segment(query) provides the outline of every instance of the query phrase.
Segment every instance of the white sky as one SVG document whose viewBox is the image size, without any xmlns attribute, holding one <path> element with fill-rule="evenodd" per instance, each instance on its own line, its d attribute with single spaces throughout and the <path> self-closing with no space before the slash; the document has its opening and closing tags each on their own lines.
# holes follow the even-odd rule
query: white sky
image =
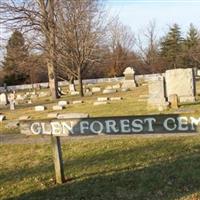
<svg viewBox="0 0 200 200">
<path fill-rule="evenodd" d="M 150 21 L 155 20 L 157 27 L 157 36 L 161 36 L 168 30 L 168 26 L 177 23 L 181 26 L 183 32 L 186 32 L 187 28 L 188 28 L 190 23 L 193 23 L 200 30 L 200 0 L 103 0 L 107 4 L 110 11 L 114 15 L 118 14 L 120 19 L 124 24 L 129 25 L 132 29 L 134 33 L 139 34 L 143 28 L 144 30 Z M 0 50 L 0 61 L 2 58 L 2 48 Z M 0 38 L 0 43 L 2 43 L 1 36 Z M 0 29 L 0 35 L 2 32 Z M 1 44 L 0 47 L 1 48 Z"/>
<path fill-rule="evenodd" d="M 186 32 L 191 22 L 199 29 L 200 27 L 200 0 L 108 0 L 107 3 L 109 8 L 113 14 L 119 14 L 119 17 L 123 23 L 130 26 L 135 33 L 139 32 L 147 26 L 150 21 L 155 20 L 159 31 L 159 35 L 163 35 L 168 29 L 169 25 L 176 23 L 181 26 L 183 32 Z"/>
</svg>

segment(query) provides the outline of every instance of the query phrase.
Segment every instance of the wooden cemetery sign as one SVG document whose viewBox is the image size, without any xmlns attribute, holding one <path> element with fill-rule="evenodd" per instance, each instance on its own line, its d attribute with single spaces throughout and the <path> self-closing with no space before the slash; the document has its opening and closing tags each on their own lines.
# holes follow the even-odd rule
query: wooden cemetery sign
<svg viewBox="0 0 200 200">
<path fill-rule="evenodd" d="M 76 136 L 97 135 L 101 135 L 103 134 L 108 135 L 131 134 L 153 134 L 160 133 L 158 134 L 171 133 L 195 133 L 200 132 L 200 117 L 181 116 L 177 114 L 171 114 L 167 115 L 156 115 L 134 116 L 110 117 L 83 118 L 52 119 L 20 121 L 20 125 L 21 133 L 28 135 L 47 135 L 51 136 L 55 170 L 56 174 L 56 179 L 57 183 L 64 183 L 64 173 L 62 161 L 62 157 L 60 141 L 60 136 Z"/>
</svg>

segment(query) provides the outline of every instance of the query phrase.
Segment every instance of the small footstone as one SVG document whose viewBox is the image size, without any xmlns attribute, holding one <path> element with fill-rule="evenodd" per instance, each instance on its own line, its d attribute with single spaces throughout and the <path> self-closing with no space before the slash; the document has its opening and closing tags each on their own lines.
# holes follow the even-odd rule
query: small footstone
<svg viewBox="0 0 200 200">
<path fill-rule="evenodd" d="M 119 101 L 124 99 L 121 97 L 111 97 L 110 100 L 113 101 Z"/>
<path fill-rule="evenodd" d="M 57 118 L 59 114 L 57 113 L 49 113 L 47 116 L 47 118 Z"/>
<path fill-rule="evenodd" d="M 54 110 L 63 110 L 64 107 L 59 105 L 56 105 L 51 108 Z"/>
<path fill-rule="evenodd" d="M 35 106 L 35 111 L 43 111 L 47 108 L 46 107 L 41 105 L 39 106 Z"/>
<path fill-rule="evenodd" d="M 64 114 L 60 114 L 56 117 L 59 119 L 69 119 L 84 118 L 88 118 L 89 116 L 89 114 L 85 113 L 68 113 Z"/>
<path fill-rule="evenodd" d="M 109 103 L 107 102 L 101 102 L 97 101 L 99 102 L 94 102 L 93 106 L 94 104 L 94 106 L 101 105 L 105 105 Z"/>
<path fill-rule="evenodd" d="M 22 120 L 28 120 L 32 117 L 28 116 L 20 116 L 19 118 L 20 122 Z"/>
<path fill-rule="evenodd" d="M 109 98 L 107 97 L 98 97 L 97 100 L 99 102 L 103 102 L 109 100 Z"/>
<path fill-rule="evenodd" d="M 58 104 L 60 106 L 65 106 L 69 103 L 66 101 L 59 101 Z"/>
<path fill-rule="evenodd" d="M 76 100 L 78 101 L 73 101 L 72 104 L 80 104 L 85 103 L 81 100 Z"/>
</svg>

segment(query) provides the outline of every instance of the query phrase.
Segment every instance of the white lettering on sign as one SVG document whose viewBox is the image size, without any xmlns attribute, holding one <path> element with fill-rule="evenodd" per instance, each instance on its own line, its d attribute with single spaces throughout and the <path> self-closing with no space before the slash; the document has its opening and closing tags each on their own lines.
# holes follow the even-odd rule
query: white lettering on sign
<svg viewBox="0 0 200 200">
<path fill-rule="evenodd" d="M 162 119 L 152 117 L 140 118 L 124 118 L 120 119 L 120 118 L 111 119 L 95 118 L 95 120 L 90 119 L 72 120 L 74 119 L 64 120 L 56 120 L 48 122 L 49 121 L 36 122 L 32 122 L 30 126 L 30 130 L 32 134 L 37 135 L 41 134 L 52 135 L 65 136 L 79 134 L 104 134 L 102 133 L 108 134 L 139 133 L 143 132 L 144 133 L 155 132 L 159 133 L 166 132 L 173 132 L 177 131 L 182 132 L 195 131 L 200 130 L 200 117 L 197 118 L 193 117 L 178 116 L 174 117 L 160 118 Z"/>
<path fill-rule="evenodd" d="M 200 125 L 200 117 L 197 119 L 193 117 L 190 117 L 191 129 L 194 130 L 196 129 L 194 128 Z"/>
<path fill-rule="evenodd" d="M 105 122 L 106 128 L 106 132 L 110 133 L 115 132 L 113 133 L 118 133 L 119 131 L 118 127 L 117 129 L 117 124 L 115 120 L 108 120 L 106 121 Z"/>
<path fill-rule="evenodd" d="M 149 132 L 153 132 L 154 131 L 153 124 L 154 122 L 155 124 L 156 120 L 155 118 L 146 118 L 148 119 L 144 119 L 145 124 L 147 121 L 148 125 L 148 128 Z"/>
<path fill-rule="evenodd" d="M 80 124 L 80 130 L 81 134 L 84 134 L 86 132 L 84 131 L 89 129 L 89 122 L 85 121 L 81 121 Z"/>
<path fill-rule="evenodd" d="M 127 133 L 131 132 L 130 125 L 130 123 L 128 119 L 123 119 L 125 120 L 120 120 L 121 132 L 126 133 Z"/>
<path fill-rule="evenodd" d="M 173 131 L 176 130 L 177 126 L 176 124 L 176 120 L 173 118 L 168 118 L 164 121 L 163 125 L 165 129 L 169 131 Z M 169 124 L 173 126 L 171 127 L 169 127 Z"/>
<path fill-rule="evenodd" d="M 132 121 L 132 131 L 138 133 L 143 131 L 143 121 L 139 119 L 136 119 Z"/>
<path fill-rule="evenodd" d="M 187 131 L 189 129 L 188 124 L 188 118 L 186 117 L 179 117 L 177 118 L 178 122 L 178 130 L 183 131 Z"/>
<path fill-rule="evenodd" d="M 98 121 L 93 121 L 90 126 L 91 131 L 94 133 L 95 133 L 99 134 L 103 132 L 104 127 L 102 123 Z"/>
<path fill-rule="evenodd" d="M 38 135 L 38 134 L 42 134 L 42 128 L 40 123 L 38 122 L 36 122 L 32 124 L 30 128 L 32 133 Z"/>
</svg>

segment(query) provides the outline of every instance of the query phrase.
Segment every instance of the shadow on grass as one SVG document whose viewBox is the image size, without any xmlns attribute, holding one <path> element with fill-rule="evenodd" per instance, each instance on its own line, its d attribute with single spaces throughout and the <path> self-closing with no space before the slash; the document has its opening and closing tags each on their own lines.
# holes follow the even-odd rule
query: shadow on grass
<svg viewBox="0 0 200 200">
<path fill-rule="evenodd" d="M 23 200 L 35 199 L 33 200 L 42 199 L 49 199 L 56 200 L 54 199 L 85 200 L 126 200 L 130 199 L 131 200 L 135 199 L 140 200 L 146 199 L 153 200 L 157 199 L 170 200 L 174 200 L 196 192 L 200 190 L 200 158 L 199 154 L 191 154 L 185 158 L 181 158 L 171 162 L 164 162 L 160 164 L 153 165 L 140 169 L 133 170 L 133 169 L 118 171 L 119 172 L 114 171 L 107 174 L 99 174 L 83 179 L 76 180 L 65 184 L 56 186 L 47 190 L 37 191 L 21 195 L 11 199 L 16 200 L 25 199 Z"/>
<path fill-rule="evenodd" d="M 158 200 L 174 200 L 196 192 L 200 191 L 200 164 L 199 145 L 193 146 L 193 150 L 187 153 L 187 149 L 184 144 L 160 141 L 158 143 L 150 144 L 143 146 L 134 147 L 128 150 L 122 150 L 118 151 L 114 150 L 101 152 L 99 155 L 91 155 L 87 157 L 78 157 L 73 160 L 66 161 L 65 171 L 75 168 L 81 171 L 82 170 L 81 166 L 88 170 L 88 173 L 84 173 L 70 182 L 68 182 L 62 185 L 53 185 L 55 186 L 44 190 L 38 190 L 27 193 L 23 193 L 16 197 L 9 199 L 14 200 L 38 200 L 53 200 L 57 199 L 76 200 L 141 200 Z M 14 180 L 18 182 L 19 178 L 15 175 L 20 174 L 20 178 L 39 176 L 46 173 L 45 177 L 50 174 L 50 171 L 53 171 L 53 166 L 48 163 L 44 163 L 34 168 L 28 168 L 12 171 L 8 171 L 0 177 L 8 181 Z M 108 165 L 108 169 L 105 167 L 100 173 L 98 169 L 92 173 L 89 168 L 93 165 L 95 161 L 99 164 L 105 164 L 109 159 L 113 159 L 116 166 L 119 165 L 119 168 L 112 167 Z M 163 161 L 163 155 L 160 161 L 159 157 L 153 156 L 156 151 L 161 148 L 164 144 L 170 153 L 166 155 L 168 160 Z M 148 162 L 145 167 L 139 167 L 135 164 L 142 159 L 146 152 L 146 160 L 154 160 L 154 162 L 148 164 Z M 170 160 L 170 154 L 175 150 L 175 146 L 181 152 L 175 152 L 176 159 Z M 130 165 L 126 167 L 122 167 L 122 162 L 130 163 Z M 126 154 L 130 157 L 125 158 Z M 129 160 L 132 158 L 133 161 Z"/>
</svg>

